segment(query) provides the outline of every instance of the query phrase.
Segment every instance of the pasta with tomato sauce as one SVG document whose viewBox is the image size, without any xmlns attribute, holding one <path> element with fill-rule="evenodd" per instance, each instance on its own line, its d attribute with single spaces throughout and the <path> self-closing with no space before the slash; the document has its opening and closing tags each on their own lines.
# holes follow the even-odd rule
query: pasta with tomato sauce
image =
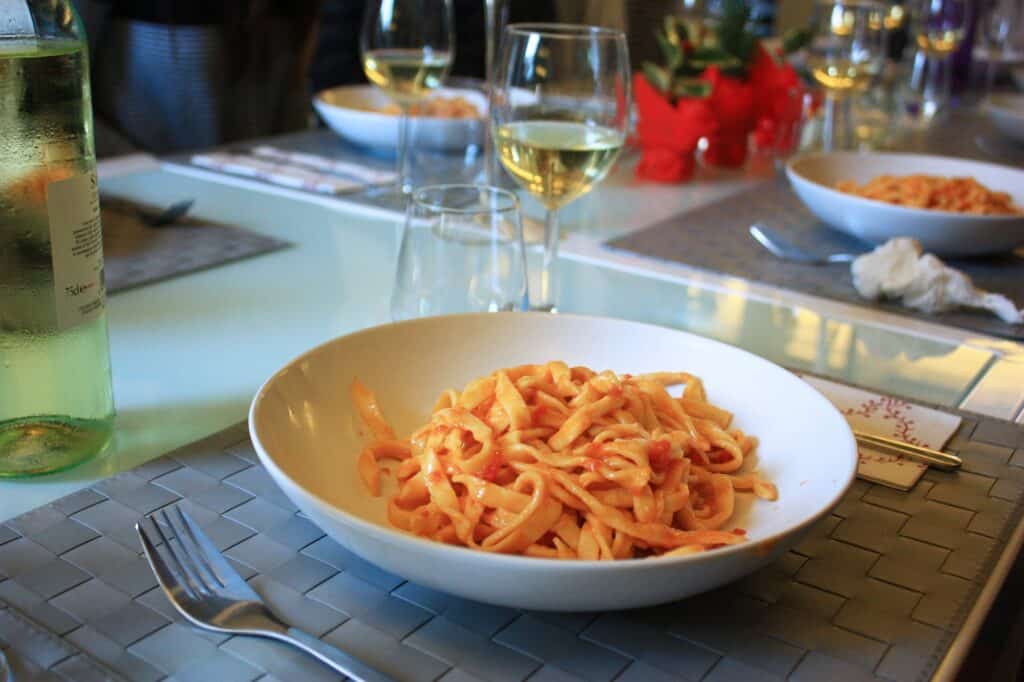
<svg viewBox="0 0 1024 682">
<path fill-rule="evenodd" d="M 470 382 L 462 391 L 448 390 L 439 397 L 428 422 L 406 439 L 397 439 L 373 393 L 355 379 L 351 394 L 368 443 L 358 458 L 358 473 L 372 495 L 381 496 L 381 460 L 395 460 L 398 489 L 388 502 L 388 519 L 395 527 L 425 538 L 484 551 L 546 558 L 602 560 L 685 555 L 745 541 L 743 529 L 724 530 L 733 516 L 736 492 L 750 492 L 765 500 L 777 500 L 776 486 L 753 474 L 739 472 L 757 445 L 756 439 L 731 426 L 732 414 L 708 401 L 701 379 L 683 372 L 663 372 L 633 376 L 551 362 L 503 369 Z M 668 386 L 683 385 L 681 397 L 671 396 Z"/>
</svg>

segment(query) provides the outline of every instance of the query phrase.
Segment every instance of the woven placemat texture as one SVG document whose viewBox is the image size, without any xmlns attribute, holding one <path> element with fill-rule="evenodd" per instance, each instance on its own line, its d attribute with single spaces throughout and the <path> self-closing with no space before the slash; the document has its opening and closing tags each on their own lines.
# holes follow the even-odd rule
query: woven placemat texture
<svg viewBox="0 0 1024 682">
<path fill-rule="evenodd" d="M 790 290 L 923 319 L 995 336 L 1024 339 L 1024 325 L 1010 325 L 987 313 L 960 311 L 931 315 L 916 312 L 891 302 L 871 302 L 860 297 L 853 286 L 849 263 L 819 266 L 783 261 L 771 255 L 749 236 L 748 227 L 756 222 L 762 222 L 796 245 L 818 254 L 860 252 L 872 248 L 861 241 L 826 226 L 813 216 L 790 188 L 785 178 L 778 178 L 689 212 L 678 215 L 644 229 L 607 242 L 609 247 L 664 261 L 672 261 L 703 270 L 726 274 Z M 1004 294 L 1024 306 L 1024 249 L 1014 254 L 981 259 L 947 259 L 949 264 L 966 272 L 980 287 Z"/>
<path fill-rule="evenodd" d="M 150 214 L 159 213 L 162 208 L 118 199 L 105 199 L 101 201 L 104 239 L 104 278 L 108 293 L 132 288 L 286 248 L 291 243 L 236 226 L 214 223 L 191 217 L 184 218 L 171 225 L 156 228 L 148 226 L 139 219 L 136 211 L 141 209 Z"/>
<path fill-rule="evenodd" d="M 968 415 L 949 446 L 966 461 L 960 473 L 929 472 L 910 494 L 857 481 L 838 507 L 799 545 L 770 566 L 727 587 L 674 604 L 611 614 L 525 612 L 467 601 L 413 584 L 363 561 L 326 536 L 296 510 L 258 462 L 243 423 L 0 525 L 0 602 L 33 628 L 9 626 L 0 608 L 0 646 L 22 667 L 47 679 L 304 680 L 336 679 L 326 667 L 284 645 L 260 639 L 216 635 L 187 626 L 169 605 L 141 555 L 133 524 L 144 514 L 179 502 L 280 615 L 401 680 L 613 680 L 656 682 L 663 680 L 924 680 L 930 677 L 965 619 L 1012 528 L 1020 521 L 1024 482 L 1024 428 L 1010 423 Z"/>
</svg>

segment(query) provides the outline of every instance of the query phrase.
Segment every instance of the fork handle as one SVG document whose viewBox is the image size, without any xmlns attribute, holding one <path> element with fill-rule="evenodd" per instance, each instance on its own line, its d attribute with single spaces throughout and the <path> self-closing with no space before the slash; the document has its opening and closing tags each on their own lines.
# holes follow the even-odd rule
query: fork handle
<svg viewBox="0 0 1024 682">
<path fill-rule="evenodd" d="M 294 627 L 288 627 L 286 631 L 279 633 L 274 633 L 274 637 L 292 645 L 315 657 L 325 664 L 341 674 L 360 682 L 397 682 L 393 678 L 372 668 L 349 654 L 305 632 Z"/>
</svg>

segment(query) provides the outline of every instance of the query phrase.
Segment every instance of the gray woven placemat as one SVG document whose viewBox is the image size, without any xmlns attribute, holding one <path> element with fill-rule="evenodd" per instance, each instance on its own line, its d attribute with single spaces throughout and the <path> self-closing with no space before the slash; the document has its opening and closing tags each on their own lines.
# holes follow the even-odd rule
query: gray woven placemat
<svg viewBox="0 0 1024 682">
<path fill-rule="evenodd" d="M 936 322 L 986 334 L 1024 340 L 1024 325 L 1010 325 L 987 313 L 957 311 L 933 315 L 918 313 L 891 302 L 871 302 L 861 298 L 853 287 L 849 264 L 816 266 L 784 261 L 772 256 L 749 236 L 748 227 L 759 221 L 779 232 L 794 244 L 820 254 L 869 250 L 870 245 L 826 226 L 813 216 L 792 191 L 784 177 L 767 181 L 747 190 L 608 242 L 607 246 L 660 260 L 681 263 L 691 267 L 726 274 L 791 290 Z M 949 264 L 965 271 L 981 287 L 1004 294 L 1024 306 L 1024 249 L 1014 254 L 981 259 L 948 259 Z"/>
<path fill-rule="evenodd" d="M 0 644 L 21 668 L 58 679 L 93 680 L 119 675 L 132 680 L 300 680 L 335 679 L 326 668 L 285 646 L 263 640 L 217 635 L 190 628 L 170 607 L 145 563 L 132 526 L 142 514 L 181 502 L 271 605 L 288 619 L 402 680 L 623 680 L 631 682 L 683 679 L 722 682 L 754 679 L 925 680 L 934 672 L 991 572 L 1000 550 L 1020 519 L 1024 487 L 1024 426 L 967 414 L 948 448 L 964 457 L 964 470 L 953 474 L 930 470 L 912 492 L 904 493 L 857 481 L 836 509 L 801 544 L 768 567 L 729 586 L 678 603 L 632 611 L 594 614 L 525 612 L 471 602 L 418 586 L 366 563 L 324 535 L 293 506 L 258 463 L 243 423 L 0 525 L 0 600 L 17 619 L 0 617 Z"/>
<path fill-rule="evenodd" d="M 216 223 L 188 216 L 172 225 L 155 228 L 145 225 L 134 211 L 140 209 L 157 214 L 161 208 L 119 199 L 103 198 L 102 203 L 102 221 L 104 237 L 104 276 L 108 293 L 132 288 L 282 249 L 291 243 L 235 226 Z"/>
</svg>

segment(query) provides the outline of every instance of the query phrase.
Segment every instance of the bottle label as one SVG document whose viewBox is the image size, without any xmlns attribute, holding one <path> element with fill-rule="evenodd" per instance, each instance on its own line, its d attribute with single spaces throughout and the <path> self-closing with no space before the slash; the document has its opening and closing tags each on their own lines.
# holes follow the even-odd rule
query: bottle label
<svg viewBox="0 0 1024 682">
<path fill-rule="evenodd" d="M 104 310 L 105 292 L 103 273 L 102 233 L 96 172 L 94 171 L 49 183 L 47 189 L 47 206 L 49 218 L 57 323 L 58 330 L 65 330 L 96 319 Z"/>
</svg>

